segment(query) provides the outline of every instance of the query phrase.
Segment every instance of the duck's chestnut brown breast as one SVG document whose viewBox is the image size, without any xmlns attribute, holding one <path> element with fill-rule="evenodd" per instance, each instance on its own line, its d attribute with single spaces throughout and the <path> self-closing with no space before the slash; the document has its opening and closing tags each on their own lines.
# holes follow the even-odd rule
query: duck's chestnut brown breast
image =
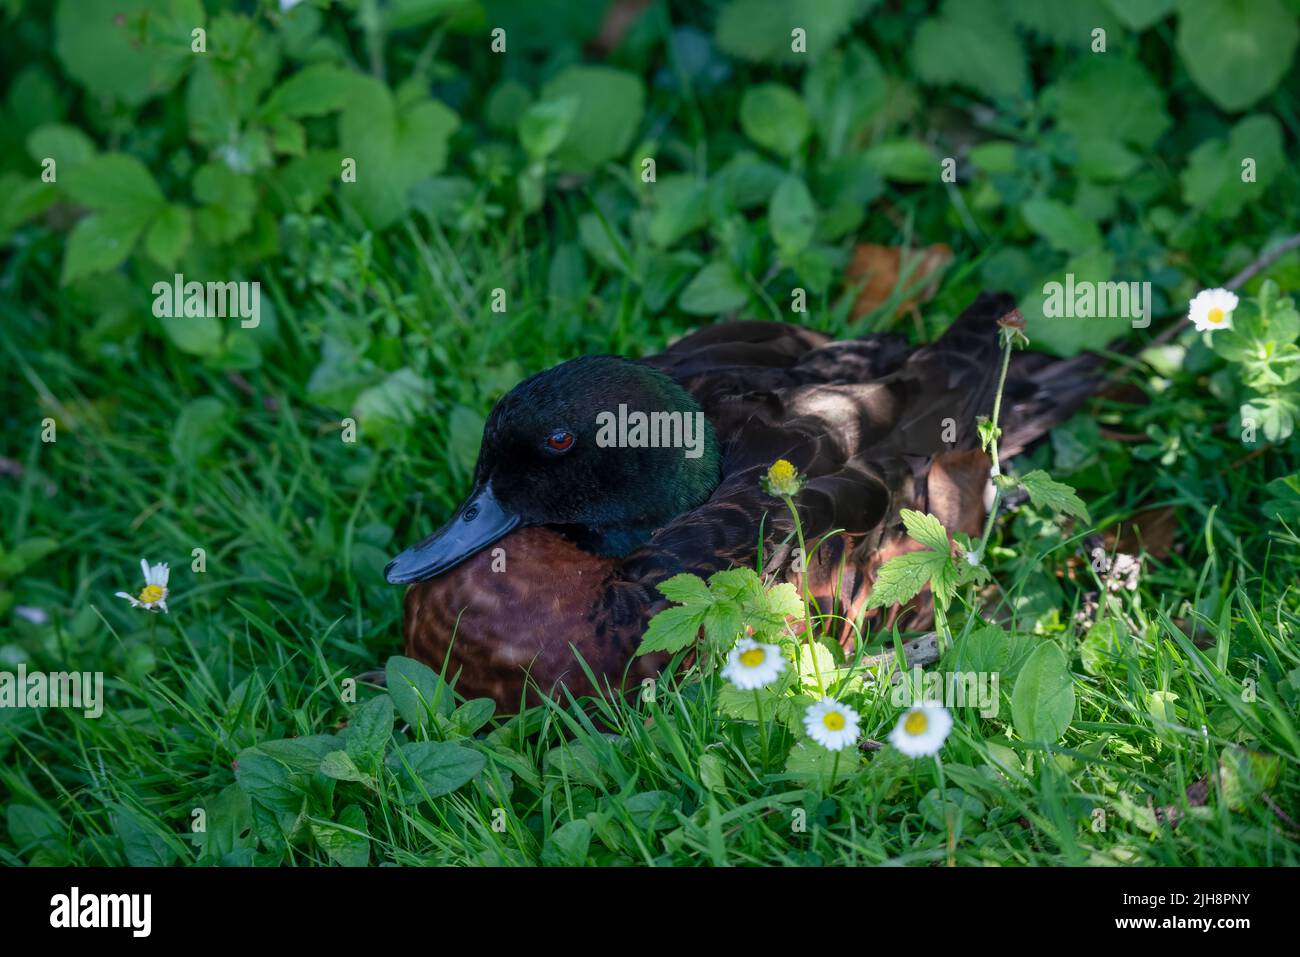
<svg viewBox="0 0 1300 957">
<path fill-rule="evenodd" d="M 440 671 L 449 656 L 446 675 L 465 698 L 492 697 L 502 711 L 515 712 L 523 702 L 536 703 L 538 689 L 549 692 L 562 682 L 576 695 L 596 693 L 574 654 L 575 647 L 596 675 L 608 675 L 616 685 L 629 659 L 628 642 L 595 634 L 591 614 L 616 563 L 583 551 L 559 533 L 543 527 L 529 527 L 515 531 L 446 574 L 409 586 L 405 596 L 405 653 Z M 628 686 L 658 670 L 635 661 Z"/>
</svg>

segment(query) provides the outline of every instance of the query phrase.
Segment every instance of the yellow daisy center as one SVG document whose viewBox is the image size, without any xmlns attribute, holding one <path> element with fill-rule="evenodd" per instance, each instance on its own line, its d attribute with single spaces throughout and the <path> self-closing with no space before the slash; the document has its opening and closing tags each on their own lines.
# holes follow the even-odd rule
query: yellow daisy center
<svg viewBox="0 0 1300 957">
<path fill-rule="evenodd" d="M 139 600 L 143 603 L 154 603 L 162 600 L 165 594 L 164 590 L 161 586 L 155 585 L 148 585 L 143 588 L 139 595 Z"/>
<path fill-rule="evenodd" d="M 823 717 L 823 724 L 829 730 L 834 731 L 838 731 L 843 729 L 845 725 L 845 719 L 842 713 L 832 711 L 826 713 Z"/>
<path fill-rule="evenodd" d="M 775 462 L 769 469 L 769 479 L 775 482 L 787 482 L 793 479 L 796 471 L 793 465 L 788 460 L 780 459 Z"/>
<path fill-rule="evenodd" d="M 929 721 L 926 715 L 921 711 L 914 711 L 905 718 L 904 725 L 904 729 L 909 735 L 918 736 L 924 734 L 928 728 Z"/>
<path fill-rule="evenodd" d="M 1222 323 L 1225 317 L 1225 313 L 1223 309 L 1215 307 L 1210 309 L 1207 316 L 1207 320 L 1210 324 L 1217 325 Z"/>
<path fill-rule="evenodd" d="M 751 648 L 741 653 L 739 657 L 740 662 L 746 667 L 751 668 L 757 667 L 763 663 L 765 659 L 765 652 L 760 648 Z"/>
</svg>

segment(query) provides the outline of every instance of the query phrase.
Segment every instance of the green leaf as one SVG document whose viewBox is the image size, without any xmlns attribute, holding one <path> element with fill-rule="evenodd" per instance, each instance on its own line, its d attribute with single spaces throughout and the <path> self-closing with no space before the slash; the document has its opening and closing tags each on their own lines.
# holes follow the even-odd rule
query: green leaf
<svg viewBox="0 0 1300 957">
<path fill-rule="evenodd" d="M 79 128 L 65 124 L 51 123 L 40 126 L 29 134 L 26 141 L 28 155 L 40 165 L 47 158 L 55 160 L 57 169 L 64 171 L 94 156 L 96 149 L 94 142 Z"/>
<path fill-rule="evenodd" d="M 683 290 L 678 299 L 678 305 L 685 312 L 697 315 L 713 315 L 737 310 L 749 303 L 750 291 L 743 279 L 729 263 L 719 261 L 708 264 L 696 274 Z"/>
<path fill-rule="evenodd" d="M 1068 253 L 1080 253 L 1099 247 L 1102 241 L 1100 232 L 1096 224 L 1083 218 L 1079 213 L 1059 201 L 1045 197 L 1036 197 L 1021 203 L 1021 213 L 1030 228 L 1045 239 L 1052 247 Z"/>
<path fill-rule="evenodd" d="M 929 146 L 917 140 L 892 140 L 878 143 L 867 149 L 863 154 L 865 161 L 887 179 L 903 182 L 920 183 L 936 181 L 940 170 L 938 160 Z"/>
<path fill-rule="evenodd" d="M 787 86 L 775 83 L 765 83 L 747 88 L 741 100 L 739 119 L 742 130 L 751 141 L 762 147 L 787 158 L 798 154 L 810 133 L 810 123 L 807 110 L 801 98 Z"/>
<path fill-rule="evenodd" d="M 1168 16 L 1175 7 L 1177 0 L 1104 0 L 1112 13 L 1127 27 L 1135 31 L 1142 31 Z"/>
<path fill-rule="evenodd" d="M 1117 142 L 1145 150 L 1151 148 L 1172 123 L 1165 109 L 1165 93 L 1137 60 L 1111 54 L 1081 56 L 1046 93 L 1046 101 L 1052 104 L 1060 127 L 1073 137 L 1077 147 L 1082 151 L 1098 141 Z"/>
<path fill-rule="evenodd" d="M 816 62 L 833 51 L 836 42 L 854 23 L 876 5 L 879 0 L 730 0 L 719 10 L 715 36 L 718 47 L 729 55 L 753 61 L 801 66 Z M 797 27 L 805 31 L 806 52 L 795 52 L 792 33 Z"/>
<path fill-rule="evenodd" d="M 373 228 L 385 228 L 406 213 L 410 206 L 410 190 L 417 182 L 440 173 L 446 164 L 448 140 L 459 125 L 459 117 L 441 102 L 425 97 L 403 99 L 400 103 L 382 83 L 372 77 L 353 77 L 351 93 L 339 118 L 339 143 L 344 158 L 356 161 L 356 181 L 340 183 L 340 196 Z"/>
<path fill-rule="evenodd" d="M 918 75 L 924 82 L 934 85 L 961 85 L 989 97 L 1009 99 L 1022 97 L 1029 81 L 1024 50 L 1019 39 L 994 0 L 946 0 L 940 16 L 923 21 L 913 39 L 911 58 Z"/>
<path fill-rule="evenodd" d="M 250 797 L 271 809 L 283 812 L 296 812 L 302 807 L 304 794 L 292 784 L 287 770 L 279 761 L 268 756 L 251 753 L 243 753 L 238 757 L 236 775 L 237 783 Z"/>
<path fill-rule="evenodd" d="M 1262 430 L 1266 440 L 1275 443 L 1288 439 L 1294 430 L 1296 419 L 1300 417 L 1300 402 L 1288 395 L 1279 395 L 1255 397 L 1240 406 L 1240 416 L 1243 423 L 1250 422 Z"/>
<path fill-rule="evenodd" d="M 1043 641 L 1024 663 L 1016 679 L 1012 697 L 1012 721 L 1018 735 L 1027 742 L 1054 743 L 1060 739 L 1072 721 L 1075 704 L 1073 683 L 1065 656 L 1060 647 L 1049 641 Z"/>
<path fill-rule="evenodd" d="M 552 867 L 569 866 L 580 866 L 586 862 L 593 833 L 591 825 L 584 819 L 570 821 L 553 831 L 546 839 L 543 845 L 540 862 L 544 866 Z"/>
<path fill-rule="evenodd" d="M 222 400 L 214 396 L 202 396 L 187 403 L 183 406 L 172 430 L 171 450 L 176 461 L 192 469 L 216 451 L 226 434 L 231 418 L 228 408 Z"/>
<path fill-rule="evenodd" d="M 541 99 L 550 101 L 572 98 L 577 101 L 576 111 L 564 139 L 553 155 L 558 168 L 578 172 L 590 172 L 623 155 L 631 145 L 642 118 L 645 94 L 643 83 L 637 75 L 608 67 L 577 65 L 566 68 L 543 88 Z"/>
<path fill-rule="evenodd" d="M 452 743 L 433 741 L 423 741 L 404 745 L 398 750 L 406 765 L 397 762 L 402 774 L 401 779 L 407 803 L 415 803 L 449 793 L 456 790 L 474 778 L 484 767 L 487 759 L 481 752 Z"/>
<path fill-rule="evenodd" d="M 65 285 L 85 276 L 106 272 L 120 265 L 130 254 L 144 226 L 138 217 L 131 213 L 94 214 L 79 222 L 68 239 L 63 266 L 62 281 Z"/>
<path fill-rule="evenodd" d="M 389 694 L 381 694 L 371 699 L 357 711 L 349 723 L 346 748 L 348 756 L 360 767 L 373 772 L 378 769 L 392 734 L 394 719 L 394 702 Z"/>
<path fill-rule="evenodd" d="M 76 202 L 100 212 L 116 212 L 139 221 L 146 221 L 163 208 L 164 199 L 149 170 L 135 157 L 119 153 L 111 153 L 98 156 L 77 164 L 60 179 L 65 193 Z"/>
<path fill-rule="evenodd" d="M 191 49 L 191 31 L 208 23 L 200 0 L 59 0 L 54 15 L 55 50 L 67 73 L 95 97 L 115 99 L 131 107 L 167 92 L 196 58 Z"/>
<path fill-rule="evenodd" d="M 387 688 L 397 712 L 405 722 L 413 728 L 426 730 L 430 727 L 429 708 L 445 717 L 451 714 L 454 703 L 452 693 L 445 685 L 439 675 L 421 662 L 402 656 L 393 656 L 388 659 L 385 671 Z"/>
<path fill-rule="evenodd" d="M 901 554 L 890 559 L 881 566 L 868 599 L 867 608 L 884 607 L 906 603 L 922 590 L 933 577 L 943 574 L 943 569 L 951 566 L 950 556 L 929 550 Z"/>
<path fill-rule="evenodd" d="M 175 205 L 167 205 L 153 222 L 145 236 L 145 249 L 149 256 L 165 267 L 172 268 L 188 248 L 191 240 L 192 223 L 191 212 L 187 207 Z"/>
<path fill-rule="evenodd" d="M 1274 117 L 1260 114 L 1246 117 L 1233 127 L 1227 140 L 1209 139 L 1199 144 L 1188 157 L 1188 164 L 1180 177 L 1184 202 L 1214 219 L 1234 218 L 1249 202 L 1269 202 L 1268 186 L 1287 166 L 1281 127 Z M 1254 181 L 1243 181 L 1243 160 L 1253 160 Z"/>
<path fill-rule="evenodd" d="M 345 751 L 340 750 L 328 753 L 322 759 L 319 769 L 320 773 L 331 779 L 352 782 L 363 782 L 369 784 L 373 782 L 373 777 L 360 769 L 350 755 Z"/>
<path fill-rule="evenodd" d="M 712 603 L 713 597 L 706 583 L 700 577 L 687 573 L 681 573 L 666 580 L 657 586 L 658 590 L 668 599 L 677 604 L 701 604 L 706 605 Z"/>
<path fill-rule="evenodd" d="M 354 75 L 331 63 L 317 63 L 305 67 L 281 84 L 268 99 L 263 110 L 264 115 L 280 113 L 295 117 L 318 116 L 340 109 L 345 106 L 355 81 Z"/>
<path fill-rule="evenodd" d="M 692 606 L 675 606 L 664 609 L 652 617 L 637 652 L 637 656 L 654 652 L 665 652 L 674 653 L 693 644 L 696 640 L 705 615 L 705 610 Z"/>
<path fill-rule="evenodd" d="M 900 513 L 909 538 L 942 554 L 950 553 L 951 545 L 948 535 L 938 518 L 931 514 L 903 508 Z"/>
<path fill-rule="evenodd" d="M 518 130 L 520 142 L 532 160 L 541 160 L 555 152 L 566 139 L 579 107 L 580 99 L 572 95 L 536 103 L 528 108 L 520 120 Z"/>
<path fill-rule="evenodd" d="M 343 808 L 339 815 L 337 824 L 312 822 L 311 827 L 312 834 L 317 843 L 335 863 L 347 867 L 365 867 L 369 861 L 369 838 L 367 824 L 363 809 L 358 805 L 352 804 Z"/>
<path fill-rule="evenodd" d="M 462 736 L 469 737 L 489 722 L 495 713 L 496 707 L 495 701 L 490 698 L 476 698 L 467 701 L 453 712 L 450 718 L 450 722 L 455 732 Z"/>
<path fill-rule="evenodd" d="M 772 236 L 783 256 L 789 257 L 798 254 L 813 240 L 817 222 L 817 211 L 811 195 L 801 176 L 792 173 L 784 179 L 773 194 L 769 208 L 769 224 Z"/>
<path fill-rule="evenodd" d="M 1300 34 L 1295 13 L 1279 0 L 1180 0 L 1176 47 L 1193 81 L 1221 109 L 1231 112 L 1241 111 L 1272 91 L 1289 71 Z"/>
<path fill-rule="evenodd" d="M 1019 482 L 1025 489 L 1034 505 L 1080 518 L 1086 523 L 1091 522 L 1087 508 L 1071 486 L 1054 481 L 1045 471 L 1035 470 L 1021 477 Z"/>
</svg>

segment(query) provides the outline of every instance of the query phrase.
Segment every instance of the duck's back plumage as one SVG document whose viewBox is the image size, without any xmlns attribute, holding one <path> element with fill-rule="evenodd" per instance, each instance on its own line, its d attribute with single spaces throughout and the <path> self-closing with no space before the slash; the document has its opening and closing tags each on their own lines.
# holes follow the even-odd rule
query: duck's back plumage
<svg viewBox="0 0 1300 957">
<path fill-rule="evenodd" d="M 568 647 L 576 647 L 596 672 L 618 685 L 650 617 L 666 605 L 656 586 L 679 572 L 706 576 L 728 567 L 755 564 L 761 546 L 765 572 L 798 581 L 793 559 L 793 526 L 784 503 L 761 491 L 759 477 L 776 459 L 785 458 L 808 478 L 796 500 L 810 551 L 809 584 L 823 614 L 859 618 L 877 568 L 887 558 L 914 547 L 903 533 L 899 511 L 910 506 L 935 513 L 950 532 L 979 534 L 990 462 L 978 446 L 977 417 L 991 413 L 1000 363 L 997 321 L 1015 307 L 1010 295 L 982 294 L 934 344 L 910 351 L 901 337 L 886 333 L 840 342 L 806 329 L 773 322 L 729 322 L 690 334 L 645 362 L 672 378 L 692 395 L 714 426 L 722 451 L 722 479 L 707 502 L 671 521 L 621 561 L 582 555 L 559 532 L 544 528 L 522 529 L 502 540 L 511 563 L 508 575 L 491 575 L 481 555 L 461 568 L 408 589 L 406 612 L 407 653 L 441 666 L 451 644 L 450 673 L 460 672 L 461 693 L 494 697 L 504 706 L 519 703 L 523 670 L 500 674 L 505 659 L 536 658 L 532 679 L 545 691 L 562 679 L 576 694 L 592 690 Z M 1022 352 L 1013 358 L 1002 410 L 1004 454 L 1013 454 L 1073 412 L 1093 389 L 1089 358 L 1061 361 Z M 924 627 L 932 611 L 926 596 L 904 612 L 903 625 Z M 631 676 L 644 678 L 663 662 L 637 658 Z M 535 592 L 539 582 L 552 589 L 548 596 Z M 846 622 L 841 640 L 853 634 Z M 451 643 L 453 625 L 462 637 Z"/>
</svg>

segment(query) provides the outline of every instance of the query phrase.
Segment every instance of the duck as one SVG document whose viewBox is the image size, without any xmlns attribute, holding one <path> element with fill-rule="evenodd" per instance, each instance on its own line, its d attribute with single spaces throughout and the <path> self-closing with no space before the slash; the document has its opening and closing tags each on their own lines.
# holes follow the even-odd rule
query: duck
<svg viewBox="0 0 1300 957">
<path fill-rule="evenodd" d="M 758 562 L 767 579 L 806 584 L 825 620 L 845 623 L 836 636 L 847 649 L 866 626 L 924 630 L 934 614 L 927 590 L 905 608 L 865 609 L 880 564 L 918 546 L 906 536 L 899 512 L 908 507 L 934 514 L 948 530 L 978 537 L 985 519 L 992 463 L 980 445 L 976 423 L 992 411 L 1002 357 L 998 321 L 1016 313 L 1009 294 L 983 292 L 934 342 L 913 349 L 902 335 L 881 331 L 842 341 L 799 325 L 770 321 L 727 321 L 689 333 L 658 354 L 639 359 L 602 355 L 577 357 L 521 381 L 495 404 L 486 420 L 470 491 L 443 526 L 391 560 L 384 571 L 388 582 L 403 586 L 404 653 L 441 672 L 465 698 L 491 698 L 502 712 L 514 712 L 564 690 L 577 697 L 630 691 L 661 672 L 668 656 L 636 653 L 650 618 L 669 604 L 657 586 L 679 573 L 701 576 Z M 1075 412 L 1097 386 L 1093 355 L 1062 359 L 1024 350 L 1010 358 L 1001 411 L 1001 459 L 1018 454 Z M 779 459 L 794 465 L 805 481 L 794 499 L 811 558 L 797 556 L 793 520 L 784 501 L 765 492 L 759 478 Z"/>
</svg>

